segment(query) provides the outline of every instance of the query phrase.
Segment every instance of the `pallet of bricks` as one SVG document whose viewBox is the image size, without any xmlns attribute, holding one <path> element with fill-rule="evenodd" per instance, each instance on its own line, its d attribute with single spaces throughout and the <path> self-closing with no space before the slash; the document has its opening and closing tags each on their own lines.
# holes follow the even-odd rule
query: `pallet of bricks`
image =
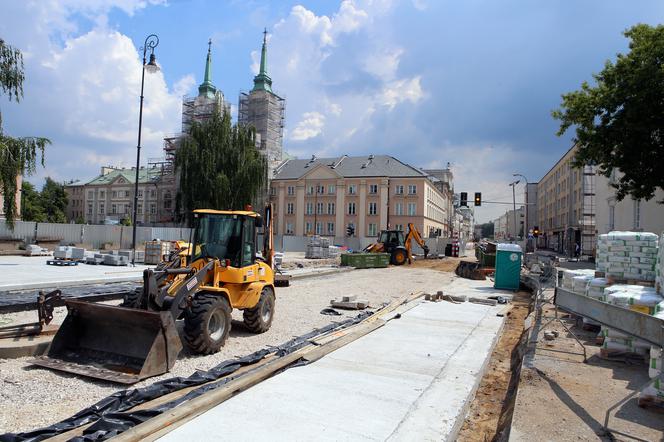
<svg viewBox="0 0 664 442">
<path fill-rule="evenodd" d="M 329 239 L 315 235 L 310 238 L 309 242 L 306 247 L 305 258 L 308 259 L 322 259 L 329 258 Z"/>
<path fill-rule="evenodd" d="M 165 256 L 169 254 L 171 250 L 171 243 L 167 241 L 154 240 L 146 242 L 145 247 L 145 252 L 144 263 L 154 265 L 158 264 L 163 261 Z"/>
<path fill-rule="evenodd" d="M 593 276 L 587 272 L 567 275 L 568 288 L 578 293 L 618 306 L 645 314 L 655 315 L 664 319 L 664 299 L 661 294 L 662 284 L 655 284 L 662 272 L 664 246 L 664 236 L 660 239 L 656 234 L 644 232 L 621 232 L 617 231 L 598 236 L 596 272 Z M 657 377 L 661 368 L 661 349 L 631 336 L 602 325 L 597 339 L 602 345 L 599 355 L 606 358 L 618 355 L 636 355 L 649 361 L 651 379 Z M 656 379 L 652 384 L 640 393 L 639 404 L 643 406 L 650 405 L 664 406 L 664 386 Z M 584 318 L 584 325 L 600 325 Z M 566 276 L 562 278 L 564 286 Z"/>
</svg>

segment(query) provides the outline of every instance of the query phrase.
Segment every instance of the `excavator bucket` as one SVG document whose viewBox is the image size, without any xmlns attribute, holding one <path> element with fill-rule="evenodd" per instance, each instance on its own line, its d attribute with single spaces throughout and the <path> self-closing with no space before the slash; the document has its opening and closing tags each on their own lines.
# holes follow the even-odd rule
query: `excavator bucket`
<svg viewBox="0 0 664 442">
<path fill-rule="evenodd" d="M 66 302 L 68 314 L 52 342 L 45 356 L 32 360 L 33 364 L 53 369 L 125 384 L 132 384 L 142 379 L 168 372 L 173 366 L 182 347 L 171 312 L 156 312 L 71 300 Z"/>
</svg>

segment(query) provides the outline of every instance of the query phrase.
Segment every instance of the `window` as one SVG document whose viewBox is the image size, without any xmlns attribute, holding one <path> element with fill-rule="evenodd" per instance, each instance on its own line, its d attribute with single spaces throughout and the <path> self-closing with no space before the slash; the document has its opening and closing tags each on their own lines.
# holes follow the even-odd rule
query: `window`
<svg viewBox="0 0 664 442">
<path fill-rule="evenodd" d="M 170 199 L 165 199 L 163 205 L 164 205 L 164 209 L 170 209 L 171 207 L 172 200 Z"/>
<path fill-rule="evenodd" d="M 155 191 L 154 189 L 150 191 L 150 196 L 151 198 L 155 198 L 156 196 L 156 189 Z"/>
<path fill-rule="evenodd" d="M 152 203 L 151 205 L 150 203 L 150 214 L 152 214 L 152 215 L 156 214 L 156 204 Z"/>
<path fill-rule="evenodd" d="M 137 208 L 137 213 L 138 215 L 142 215 L 142 204 L 140 203 L 138 203 Z"/>
<path fill-rule="evenodd" d="M 401 216 L 404 214 L 403 207 L 403 203 L 396 203 L 395 208 L 395 215 L 400 216 Z"/>
<path fill-rule="evenodd" d="M 408 203 L 408 216 L 415 216 L 416 214 L 416 203 Z"/>
<path fill-rule="evenodd" d="M 321 222 L 317 222 L 316 225 L 316 233 L 317 235 L 321 235 L 323 230 L 322 228 L 322 224 Z"/>
<path fill-rule="evenodd" d="M 409 185 L 408 188 L 408 193 L 409 195 L 413 195 L 417 193 L 417 186 L 415 185 Z"/>
<path fill-rule="evenodd" d="M 395 226 L 395 230 L 399 231 L 403 231 L 403 224 L 396 224 Z"/>
<path fill-rule="evenodd" d="M 112 191 L 112 198 L 117 198 L 118 192 L 116 191 Z"/>
<path fill-rule="evenodd" d="M 305 234 L 311 234 L 312 232 L 312 223 L 307 221 L 305 224 Z"/>
<path fill-rule="evenodd" d="M 377 236 L 377 224 L 373 223 L 369 223 L 368 226 L 368 236 Z"/>
<path fill-rule="evenodd" d="M 293 235 L 294 233 L 293 227 L 293 223 L 290 222 L 286 224 L 286 234 L 289 235 Z"/>
<path fill-rule="evenodd" d="M 90 190 L 92 191 L 88 191 L 88 199 L 90 199 L 90 200 L 94 198 L 94 191 Z"/>
<path fill-rule="evenodd" d="M 276 189 L 277 191 L 276 187 L 271 187 L 270 190 L 270 194 L 271 196 L 275 196 L 277 192 Z"/>
<path fill-rule="evenodd" d="M 327 214 L 330 215 L 334 215 L 335 213 L 335 203 L 328 203 L 327 206 Z"/>
<path fill-rule="evenodd" d="M 314 193 L 314 186 L 308 186 L 307 190 L 307 194 L 311 194 L 310 195 Z"/>
<path fill-rule="evenodd" d="M 116 204 L 112 204 L 111 207 L 111 214 L 115 214 L 117 213 L 117 209 Z"/>
<path fill-rule="evenodd" d="M 288 186 L 287 189 L 287 194 L 290 196 L 295 195 L 295 187 L 293 186 Z"/>
<path fill-rule="evenodd" d="M 104 190 L 100 190 L 99 193 L 99 195 L 100 199 L 105 197 L 105 192 Z"/>
<path fill-rule="evenodd" d="M 334 185 L 329 185 L 328 188 L 328 194 L 335 194 L 336 190 L 336 186 Z"/>
<path fill-rule="evenodd" d="M 334 223 L 330 222 L 328 222 L 327 225 L 327 233 L 330 234 L 334 234 Z"/>
<path fill-rule="evenodd" d="M 376 215 L 377 213 L 377 204 L 374 202 L 370 202 L 369 205 L 369 215 Z"/>
<path fill-rule="evenodd" d="M 307 203 L 306 204 L 306 209 L 305 213 L 308 215 L 312 215 L 313 213 L 313 203 L 309 202 Z"/>
<path fill-rule="evenodd" d="M 124 197 L 127 198 L 130 196 L 130 192 L 127 190 L 125 190 L 124 193 Z"/>
<path fill-rule="evenodd" d="M 88 215 L 92 215 L 93 207 L 92 203 L 89 203 L 88 206 Z"/>
<path fill-rule="evenodd" d="M 395 189 L 395 193 L 398 195 L 402 195 L 404 192 L 404 186 L 402 185 L 397 185 Z"/>
<path fill-rule="evenodd" d="M 102 201 L 99 205 L 99 214 L 102 214 L 102 216 L 105 212 L 105 205 Z"/>
<path fill-rule="evenodd" d="M 611 205 L 610 207 L 609 205 L 609 225 L 608 227 L 610 231 L 614 230 L 615 228 L 615 206 Z"/>
<path fill-rule="evenodd" d="M 356 211 L 355 203 L 354 202 L 350 202 L 349 204 L 348 202 L 348 214 L 351 215 L 355 215 Z"/>
<path fill-rule="evenodd" d="M 140 190 L 140 188 L 137 192 L 137 196 L 140 198 L 144 197 L 143 196 L 143 190 Z"/>
<path fill-rule="evenodd" d="M 316 205 L 316 210 L 317 214 L 323 214 L 324 204 L 325 203 L 319 202 Z"/>
<path fill-rule="evenodd" d="M 325 192 L 325 186 L 323 185 L 317 185 L 316 188 L 316 193 L 319 194 L 324 194 Z"/>
<path fill-rule="evenodd" d="M 129 204 L 125 204 L 124 207 L 124 214 L 126 214 L 130 213 Z"/>
<path fill-rule="evenodd" d="M 349 185 L 348 188 L 348 194 L 352 195 L 356 194 L 356 185 Z"/>
<path fill-rule="evenodd" d="M 255 219 L 252 217 L 245 217 L 243 222 L 242 239 L 242 252 L 241 264 L 243 267 L 251 265 L 255 260 L 255 237 L 254 239 L 255 225 L 254 227 Z"/>
<path fill-rule="evenodd" d="M 376 184 L 373 184 L 369 185 L 369 193 L 372 194 L 377 194 L 378 192 L 378 185 Z"/>
<path fill-rule="evenodd" d="M 636 229 L 640 229 L 641 227 L 640 219 L 641 217 L 641 213 L 640 200 L 635 200 L 634 203 L 634 217 L 633 228 Z"/>
<path fill-rule="evenodd" d="M 294 203 L 287 203 L 287 214 L 291 215 L 294 214 Z"/>
</svg>

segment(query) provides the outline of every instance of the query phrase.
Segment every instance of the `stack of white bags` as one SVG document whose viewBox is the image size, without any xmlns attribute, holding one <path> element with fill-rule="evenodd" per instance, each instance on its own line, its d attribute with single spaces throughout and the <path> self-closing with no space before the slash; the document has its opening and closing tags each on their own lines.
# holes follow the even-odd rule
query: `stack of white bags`
<svg viewBox="0 0 664 442">
<path fill-rule="evenodd" d="M 608 276 L 623 279 L 630 279 L 642 281 L 655 281 L 656 269 L 658 238 L 657 234 L 646 232 L 627 232 L 615 231 L 607 234 L 599 235 L 597 250 L 597 270 L 603 272 Z"/>
</svg>

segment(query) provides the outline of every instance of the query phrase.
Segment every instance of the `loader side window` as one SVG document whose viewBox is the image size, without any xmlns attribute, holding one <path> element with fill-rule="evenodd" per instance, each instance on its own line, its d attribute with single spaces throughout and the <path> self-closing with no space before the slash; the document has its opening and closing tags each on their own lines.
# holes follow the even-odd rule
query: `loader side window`
<svg viewBox="0 0 664 442">
<path fill-rule="evenodd" d="M 246 217 L 243 223 L 243 233 L 242 260 L 241 267 L 252 265 L 255 260 L 255 224 L 254 226 L 255 220 L 253 217 Z"/>
</svg>

